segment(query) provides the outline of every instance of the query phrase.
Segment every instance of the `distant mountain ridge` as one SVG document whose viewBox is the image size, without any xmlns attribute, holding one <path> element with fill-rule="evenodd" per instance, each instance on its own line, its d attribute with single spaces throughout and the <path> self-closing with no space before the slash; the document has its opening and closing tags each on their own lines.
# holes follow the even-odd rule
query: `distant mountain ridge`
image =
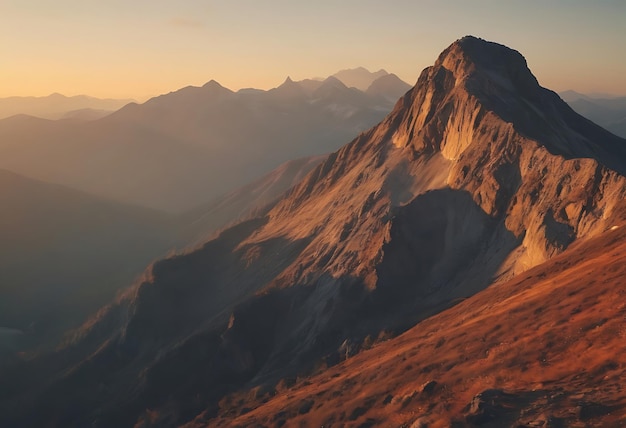
<svg viewBox="0 0 626 428">
<path fill-rule="evenodd" d="M 626 97 L 622 96 L 604 97 L 581 94 L 574 91 L 566 91 L 560 94 L 563 98 L 576 112 L 598 124 L 622 138 L 626 138 Z"/>
<path fill-rule="evenodd" d="M 500 283 L 553 258 L 578 240 L 595 238 L 613 227 L 626 199 L 626 142 L 575 113 L 557 94 L 540 86 L 519 51 L 467 35 L 446 48 L 383 120 L 332 154 L 274 204 L 270 211 L 235 225 L 195 250 L 158 261 L 147 270 L 143 281 L 98 313 L 55 353 L 16 366 L 0 376 L 0 421 L 8 425 L 78 426 L 97 423 L 106 426 L 220 425 L 216 415 L 229 419 L 222 411 L 249 413 L 245 399 L 233 404 L 222 400 L 238 389 L 253 398 L 291 385 L 295 378 L 336 364 L 390 334 L 399 333 L 495 283 Z M 302 402 L 298 414 L 306 414 L 312 407 Z M 356 421 L 363 413 L 363 408 L 347 417 Z M 487 356 L 467 354 L 462 357 L 482 359 Z M 302 96 L 289 90 L 291 100 Z M 436 369 L 423 366 L 421 374 Z"/>
<path fill-rule="evenodd" d="M 366 91 L 371 85 L 375 81 L 380 78 L 388 75 L 389 73 L 383 69 L 381 69 L 375 72 L 371 72 L 363 67 L 356 67 L 358 68 L 340 70 L 331 76 L 334 77 L 343 82 L 347 87 L 354 87 L 362 91 Z"/>
<path fill-rule="evenodd" d="M 57 93 L 42 97 L 15 97 L 0 98 L 0 120 L 18 114 L 24 114 L 46 119 L 50 119 L 54 120 L 64 118 L 68 113 L 79 110 L 88 109 L 109 112 L 109 113 L 114 111 L 135 100 L 129 99 L 101 99 L 84 95 L 80 95 L 68 97 Z"/>
<path fill-rule="evenodd" d="M 403 81 L 394 74 L 388 74 L 373 81 L 365 92 L 371 95 L 377 95 L 391 99 L 398 99 L 412 88 L 410 85 Z"/>
<path fill-rule="evenodd" d="M 89 121 L 52 121 L 18 116 L 0 120 L 0 167 L 48 182 L 53 182 L 124 202 L 180 213 L 234 190 L 264 175 L 282 163 L 292 159 L 323 154 L 337 149 L 342 143 L 381 120 L 393 107 L 398 90 L 397 84 L 372 94 L 347 87 L 332 77 L 323 82 L 301 84 L 288 79 L 278 87 L 267 91 L 251 90 L 232 91 L 211 80 L 201 87 L 188 87 L 150 99 L 142 104 L 131 103 L 101 119 Z"/>
</svg>

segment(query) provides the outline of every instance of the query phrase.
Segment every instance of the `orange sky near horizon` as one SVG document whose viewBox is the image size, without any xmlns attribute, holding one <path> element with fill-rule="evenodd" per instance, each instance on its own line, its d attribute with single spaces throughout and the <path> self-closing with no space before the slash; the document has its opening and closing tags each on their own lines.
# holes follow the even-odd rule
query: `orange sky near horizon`
<svg viewBox="0 0 626 428">
<path fill-rule="evenodd" d="M 432 64 L 441 50 L 460 37 L 470 34 L 507 45 L 521 52 L 542 85 L 558 91 L 573 89 L 580 92 L 626 95 L 626 58 L 624 54 L 626 2 L 619 0 L 603 0 L 594 2 L 557 0 L 544 2 L 482 0 L 477 2 L 397 0 L 393 1 L 351 0 L 336 2 L 325 0 L 307 4 L 284 0 L 268 0 L 262 3 L 249 0 L 181 0 L 175 3 L 165 0 L 106 1 L 84 0 L 0 0 L 0 96 L 44 96 L 57 91 L 67 96 L 84 94 L 100 97 L 144 99 L 190 85 L 199 86 L 212 79 L 233 90 L 248 87 L 266 89 L 277 86 L 289 75 L 295 80 L 327 76 L 341 69 L 363 66 L 373 71 L 383 68 L 413 85 L 423 68 Z"/>
</svg>

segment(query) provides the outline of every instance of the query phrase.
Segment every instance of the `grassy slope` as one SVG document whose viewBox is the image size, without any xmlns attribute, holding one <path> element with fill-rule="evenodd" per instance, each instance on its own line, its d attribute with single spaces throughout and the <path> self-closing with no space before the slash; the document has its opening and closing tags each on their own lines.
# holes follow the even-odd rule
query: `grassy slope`
<svg viewBox="0 0 626 428">
<path fill-rule="evenodd" d="M 420 420 L 431 426 L 448 426 L 452 420 L 465 425 L 466 407 L 475 395 L 490 388 L 498 388 L 514 394 L 504 412 L 487 426 L 545 421 L 573 426 L 618 426 L 626 421 L 626 391 L 622 385 L 626 368 L 626 291 L 622 280 L 626 275 L 626 228 L 621 227 L 585 242 L 576 243 L 565 253 L 507 282 L 497 284 L 442 313 L 422 322 L 401 336 L 376 345 L 371 349 L 289 387 L 279 384 L 271 393 L 247 392 L 222 400 L 219 418 L 198 417 L 192 426 L 251 425 L 258 423 L 273 426 L 282 420 L 288 421 L 287 426 L 358 426 L 367 422 L 382 426 L 398 426 Z M 438 385 L 431 394 L 422 392 L 423 385 L 434 379 Z M 243 407 L 254 410 L 240 414 Z"/>
</svg>

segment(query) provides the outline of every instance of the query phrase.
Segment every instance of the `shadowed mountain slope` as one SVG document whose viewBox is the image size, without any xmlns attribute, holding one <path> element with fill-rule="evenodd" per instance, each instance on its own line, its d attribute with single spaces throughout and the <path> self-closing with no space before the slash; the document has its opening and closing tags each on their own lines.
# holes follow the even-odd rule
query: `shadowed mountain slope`
<svg viewBox="0 0 626 428">
<path fill-rule="evenodd" d="M 0 201 L 4 207 L 0 221 L 0 361 L 17 352 L 55 346 L 66 329 L 78 327 L 94 311 L 112 300 L 118 291 L 125 288 L 138 277 L 149 262 L 179 247 L 193 248 L 204 242 L 225 226 L 266 213 L 279 196 L 302 179 L 308 172 L 323 160 L 324 156 L 289 161 L 260 179 L 191 212 L 176 216 L 106 200 L 71 189 L 26 178 L 0 169 Z"/>
<path fill-rule="evenodd" d="M 54 345 L 64 331 L 83 322 L 89 314 L 114 297 L 117 290 L 129 284 L 141 273 L 144 266 L 155 258 L 164 256 L 167 250 L 179 242 L 175 223 L 173 218 L 157 211 L 120 204 L 57 185 L 40 182 L 4 170 L 0 170 L 0 301 L 0 326 L 18 329 L 26 333 L 21 338 L 25 345 Z"/>
<path fill-rule="evenodd" d="M 219 400 L 231 391 L 258 386 L 265 388 L 318 367 L 334 365 L 382 335 L 399 333 L 466 297 L 551 259 L 579 239 L 597 236 L 613 224 L 612 217 L 626 194 L 624 142 L 573 112 L 556 94 L 539 86 L 518 51 L 468 36 L 453 43 L 422 73 L 415 87 L 405 94 L 385 120 L 328 157 L 262 217 L 239 224 L 197 250 L 157 262 L 146 273 L 144 281 L 94 317 L 58 352 L 16 366 L 0 380 L 6 386 L 1 413 L 8 424 L 25 425 L 79 426 L 89 422 L 106 426 L 171 426 L 193 420 L 201 412 L 205 420 L 219 414 Z"/>
</svg>

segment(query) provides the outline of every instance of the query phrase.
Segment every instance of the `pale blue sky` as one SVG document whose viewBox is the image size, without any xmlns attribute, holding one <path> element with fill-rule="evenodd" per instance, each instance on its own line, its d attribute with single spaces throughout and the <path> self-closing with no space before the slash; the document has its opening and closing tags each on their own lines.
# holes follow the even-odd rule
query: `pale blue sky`
<svg viewBox="0 0 626 428">
<path fill-rule="evenodd" d="M 70 95 L 85 93 L 102 97 L 143 97 L 167 92 L 188 85 L 201 85 L 212 78 L 232 89 L 247 87 L 269 88 L 280 84 L 288 74 L 295 79 L 329 75 L 340 69 L 364 66 L 373 71 L 383 68 L 413 84 L 423 68 L 433 63 L 439 52 L 456 39 L 468 34 L 505 44 L 522 52 L 541 83 L 551 89 L 626 94 L 626 0 L 570 1 L 498 1 L 320 0 L 313 2 L 278 0 L 0 0 L 0 96 L 19 95 L 46 95 L 54 91 Z"/>
</svg>

